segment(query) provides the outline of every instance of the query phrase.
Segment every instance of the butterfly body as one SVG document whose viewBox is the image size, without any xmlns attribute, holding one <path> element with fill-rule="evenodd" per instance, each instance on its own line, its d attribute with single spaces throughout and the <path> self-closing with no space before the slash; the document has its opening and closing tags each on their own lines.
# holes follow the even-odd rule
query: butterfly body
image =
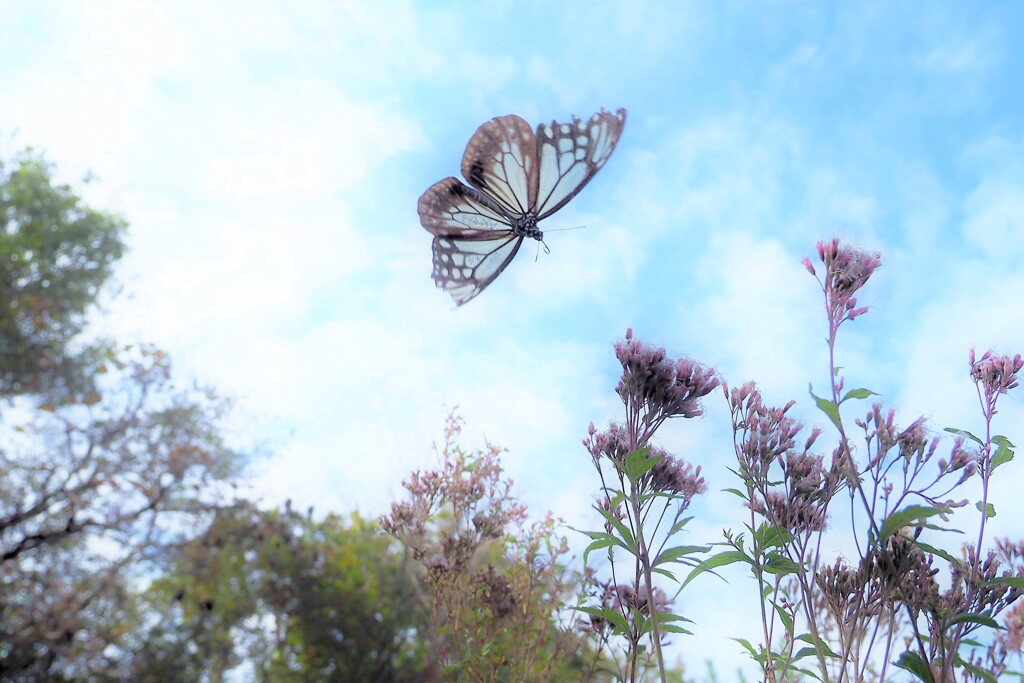
<svg viewBox="0 0 1024 683">
<path fill-rule="evenodd" d="M 507 267 L 526 238 L 544 240 L 539 222 L 567 204 L 597 172 L 613 152 L 626 120 L 624 108 L 613 114 L 602 110 L 585 122 L 575 117 L 571 123 L 541 124 L 535 133 L 522 118 L 512 115 L 495 118 L 480 127 L 467 145 L 461 169 L 468 186 L 452 176 L 432 185 L 419 200 L 418 211 L 422 226 L 433 234 L 433 280 L 461 305 L 475 297 Z"/>
</svg>

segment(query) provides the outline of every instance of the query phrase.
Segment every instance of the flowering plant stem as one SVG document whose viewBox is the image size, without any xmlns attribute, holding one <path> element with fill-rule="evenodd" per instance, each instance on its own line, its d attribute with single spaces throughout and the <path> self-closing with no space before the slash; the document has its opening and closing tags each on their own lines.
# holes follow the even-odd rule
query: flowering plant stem
<svg viewBox="0 0 1024 683">
<path fill-rule="evenodd" d="M 585 532 L 593 539 L 584 554 L 584 562 L 592 550 L 607 549 L 613 579 L 605 585 L 599 604 L 581 609 L 591 615 L 591 627 L 606 643 L 608 634 L 626 639 L 626 676 L 629 681 L 637 681 L 642 672 L 641 641 L 649 636 L 661 682 L 667 682 L 662 643 L 668 633 L 689 633 L 674 622 L 688 620 L 671 612 L 669 600 L 654 581 L 654 572 L 673 579 L 668 565 L 693 563 L 689 556 L 705 552 L 706 548 L 694 546 L 667 547 L 669 541 L 682 530 L 688 520 L 682 516 L 695 495 L 707 490 L 700 469 L 650 443 L 659 427 L 672 417 L 696 417 L 704 413 L 698 401 L 720 384 L 714 371 L 685 358 L 669 359 L 663 349 L 650 347 L 633 338 L 632 331 L 627 331 L 625 342 L 616 343 L 616 355 L 624 370 L 616 390 L 626 407 L 624 424 L 613 423 L 601 433 L 591 423 L 588 438 L 584 440 L 602 484 L 602 493 L 596 508 L 605 520 L 604 531 Z M 615 549 L 624 551 L 633 557 L 632 584 L 619 584 Z M 604 468 L 609 467 L 614 474 L 618 486 L 609 486 Z M 665 528 L 665 520 L 671 520 L 671 527 Z"/>
</svg>

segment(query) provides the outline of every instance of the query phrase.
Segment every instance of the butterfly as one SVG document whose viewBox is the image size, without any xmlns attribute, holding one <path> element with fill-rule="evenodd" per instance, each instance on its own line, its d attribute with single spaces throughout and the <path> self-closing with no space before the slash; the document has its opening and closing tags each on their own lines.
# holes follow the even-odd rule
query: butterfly
<svg viewBox="0 0 1024 683">
<path fill-rule="evenodd" d="M 538 223 L 566 205 L 596 174 L 612 154 L 624 127 L 627 110 L 621 109 L 613 114 L 602 109 L 585 122 L 574 116 L 571 123 L 540 124 L 534 132 L 525 120 L 515 115 L 497 117 L 483 124 L 470 139 L 462 160 L 462 173 L 469 185 L 452 176 L 434 184 L 419 198 L 418 211 L 422 226 L 434 235 L 432 276 L 437 286 L 448 292 L 459 307 L 477 296 L 505 270 L 526 238 L 544 240 Z"/>
</svg>

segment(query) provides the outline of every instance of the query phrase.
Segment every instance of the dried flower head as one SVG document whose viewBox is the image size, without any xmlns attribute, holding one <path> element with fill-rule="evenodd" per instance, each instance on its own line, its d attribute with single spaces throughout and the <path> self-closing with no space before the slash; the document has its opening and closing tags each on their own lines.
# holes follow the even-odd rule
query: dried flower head
<svg viewBox="0 0 1024 683">
<path fill-rule="evenodd" d="M 631 331 L 627 331 L 626 340 L 615 344 L 616 356 L 624 369 L 616 390 L 626 406 L 628 415 L 640 417 L 646 429 L 644 436 L 639 437 L 640 446 L 663 420 L 675 417 L 697 417 L 704 413 L 698 400 L 715 389 L 720 382 L 715 371 L 687 358 L 668 359 L 665 349 L 647 345 L 633 338 Z"/>
<path fill-rule="evenodd" d="M 823 531 L 826 527 L 826 507 L 830 494 L 829 479 L 822 466 L 823 457 L 808 453 L 787 452 L 783 460 L 784 482 L 785 492 L 775 491 L 764 492 L 762 499 L 755 499 L 751 505 L 755 512 L 765 515 L 773 525 L 781 526 L 796 534 L 812 531 Z"/>
<path fill-rule="evenodd" d="M 839 295 L 851 295 L 862 287 L 876 270 L 881 266 L 881 259 L 879 253 L 863 251 L 840 243 L 838 239 L 834 239 L 829 243 L 821 243 L 817 245 L 819 257 L 826 266 L 830 288 Z"/>
<path fill-rule="evenodd" d="M 826 306 L 829 316 L 832 335 L 844 320 L 851 320 L 866 312 L 867 308 L 857 308 L 857 301 L 854 294 L 865 285 L 870 277 L 882 265 L 879 253 L 864 251 L 842 244 L 837 238 L 827 242 L 818 242 L 817 247 L 819 259 L 824 263 L 826 270 L 824 279 L 820 281 L 826 297 Z M 808 259 L 804 258 L 803 262 L 808 271 L 816 277 L 816 271 Z"/>
<path fill-rule="evenodd" d="M 700 475 L 700 467 L 695 468 L 689 463 L 656 446 L 647 447 L 646 458 L 655 458 L 659 461 L 638 480 L 638 489 L 641 493 L 662 492 L 676 494 L 682 498 L 683 508 L 688 507 L 693 497 L 706 491 L 705 481 Z M 620 473 L 624 472 L 626 458 L 630 451 L 630 435 L 622 425 L 613 422 L 606 431 L 599 432 L 595 430 L 582 442 L 591 454 L 596 466 L 600 469 L 600 460 L 604 458 L 611 462 Z"/>
<path fill-rule="evenodd" d="M 980 359 L 976 359 L 973 348 L 970 353 L 971 377 L 977 386 L 985 417 L 989 419 L 996 414 L 996 404 L 999 396 L 1018 386 L 1018 374 L 1024 365 L 1024 361 L 1019 354 L 1012 357 L 1006 355 L 994 356 L 991 350 L 985 352 Z"/>
<path fill-rule="evenodd" d="M 599 467 L 601 458 L 606 458 L 620 468 L 624 465 L 626 457 L 631 450 L 630 439 L 628 432 L 623 426 L 617 423 L 612 423 L 607 430 L 599 432 L 590 424 L 589 435 L 582 443 L 590 453 L 595 463 Z"/>
<path fill-rule="evenodd" d="M 496 572 L 493 564 L 488 564 L 486 569 L 476 574 L 477 589 L 481 604 L 488 609 L 497 619 L 502 619 L 512 614 L 515 610 L 517 598 L 510 582 Z"/>
<path fill-rule="evenodd" d="M 795 447 L 797 437 L 802 427 L 801 423 L 786 414 L 795 403 L 791 401 L 781 408 L 768 407 L 763 402 L 759 391 L 752 381 L 738 388 L 724 387 L 732 412 L 733 431 L 736 438 L 735 449 L 742 473 L 755 481 L 764 480 L 772 464 L 782 459 L 783 455 Z M 810 449 L 821 430 L 815 430 L 807 440 L 805 450 Z"/>
<path fill-rule="evenodd" d="M 643 614 L 649 614 L 650 607 L 647 589 L 644 585 L 602 583 L 601 606 L 624 612 L 636 610 Z M 668 613 L 673 603 L 664 591 L 654 586 L 655 607 L 657 614 L 663 614 Z"/>
<path fill-rule="evenodd" d="M 656 492 L 666 492 L 681 496 L 684 502 L 682 506 L 687 507 L 694 496 L 705 493 L 707 488 L 704 480 L 700 475 L 701 467 L 694 468 L 691 464 L 660 449 L 652 449 L 651 455 L 662 458 L 649 472 L 649 484 L 651 489 Z"/>
</svg>

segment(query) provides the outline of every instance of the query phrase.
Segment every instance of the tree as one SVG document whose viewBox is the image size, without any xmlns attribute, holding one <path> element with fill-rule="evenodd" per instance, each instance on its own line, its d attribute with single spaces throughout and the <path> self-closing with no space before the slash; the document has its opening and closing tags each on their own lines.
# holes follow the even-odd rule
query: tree
<svg viewBox="0 0 1024 683">
<path fill-rule="evenodd" d="M 121 218 L 88 208 L 68 185 L 54 185 L 52 166 L 32 150 L 25 150 L 7 162 L 0 158 L 0 397 L 47 391 L 72 391 L 87 383 L 88 372 L 74 366 L 89 356 L 74 353 L 68 346 L 83 327 L 86 312 L 94 302 L 125 250 L 123 238 L 127 223 Z"/>
<path fill-rule="evenodd" d="M 29 673 L 43 677 L 96 675 L 110 666 L 108 647 L 118 642 L 131 606 L 131 585 L 162 552 L 184 541 L 187 533 L 219 507 L 240 467 L 240 456 L 222 442 L 217 424 L 223 406 L 215 397 L 172 388 L 167 357 L 157 350 L 142 348 L 127 360 L 112 359 L 101 393 L 87 403 L 70 403 L 31 412 L 28 420 L 3 434 L 0 461 L 5 473 L 0 488 L 0 671 Z"/>
<path fill-rule="evenodd" d="M 241 457 L 222 440 L 218 424 L 228 406 L 210 392 L 175 387 L 167 355 L 152 347 L 83 346 L 77 339 L 88 311 L 122 253 L 123 220 L 88 209 L 68 186 L 53 186 L 51 167 L 31 152 L 24 152 L 12 163 L 0 163 L 0 305 L 0 393 L 10 408 L 0 424 L 0 647 L 0 677 L 19 680 L 91 680 L 104 677 L 114 664 L 120 642 L 138 618 L 133 586 L 150 572 L 154 560 L 176 544 L 222 504 L 241 466 Z"/>
<path fill-rule="evenodd" d="M 347 519 L 332 514 L 319 521 L 290 509 L 264 511 L 242 502 L 234 508 L 222 510 L 204 532 L 185 545 L 147 592 L 149 609 L 160 616 L 140 635 L 124 673 L 133 680 L 172 681 L 220 680 L 230 672 L 246 672 L 251 679 L 263 681 L 351 681 L 407 682 L 431 680 L 433 661 L 425 632 L 429 627 L 429 614 L 416 597 L 417 587 L 409 558 L 393 540 L 379 535 L 377 525 L 353 514 Z"/>
</svg>

